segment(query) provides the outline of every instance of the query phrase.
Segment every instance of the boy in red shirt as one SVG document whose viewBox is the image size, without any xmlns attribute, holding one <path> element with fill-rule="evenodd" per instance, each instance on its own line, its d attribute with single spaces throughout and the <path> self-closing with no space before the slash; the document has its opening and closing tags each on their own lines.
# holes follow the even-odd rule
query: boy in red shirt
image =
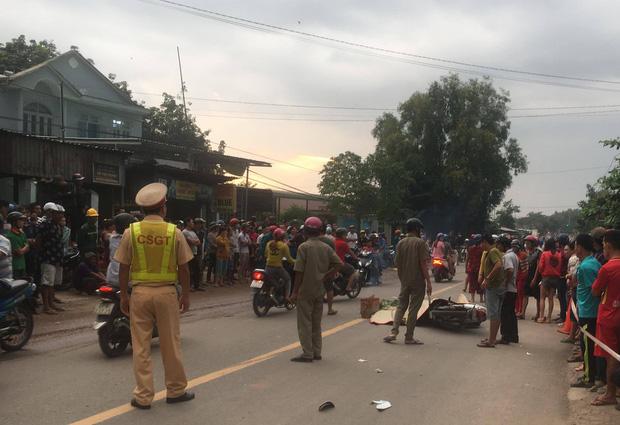
<svg viewBox="0 0 620 425">
<path fill-rule="evenodd" d="M 606 230 L 604 237 L 604 254 L 607 261 L 600 270 L 597 278 L 592 287 L 592 293 L 596 296 L 601 296 L 601 301 L 599 305 L 597 321 L 596 337 L 615 352 L 620 354 L 620 230 Z M 620 366 L 620 362 L 596 344 L 594 354 L 598 357 L 605 357 L 607 364 L 607 388 L 606 393 L 594 399 L 591 404 L 598 406 L 602 405 L 617 404 L 616 397 L 616 386 L 612 377 L 614 373 Z"/>
</svg>

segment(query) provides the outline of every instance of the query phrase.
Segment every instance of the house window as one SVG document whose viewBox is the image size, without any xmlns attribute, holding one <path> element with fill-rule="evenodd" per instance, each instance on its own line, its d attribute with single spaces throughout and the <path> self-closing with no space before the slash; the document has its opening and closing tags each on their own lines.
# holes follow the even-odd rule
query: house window
<svg viewBox="0 0 620 425">
<path fill-rule="evenodd" d="M 52 115 L 50 110 L 45 106 L 39 103 L 31 103 L 24 107 L 22 131 L 26 134 L 40 135 L 45 136 L 52 136 Z"/>
<path fill-rule="evenodd" d="M 124 137 L 128 137 L 129 133 L 129 132 L 125 124 L 125 122 L 119 119 L 112 119 L 112 130 L 111 132 L 113 137 L 118 138 Z"/>
<path fill-rule="evenodd" d="M 78 136 L 86 138 L 95 138 L 99 137 L 99 129 L 98 118 L 94 116 L 83 114 L 78 122 Z"/>
</svg>

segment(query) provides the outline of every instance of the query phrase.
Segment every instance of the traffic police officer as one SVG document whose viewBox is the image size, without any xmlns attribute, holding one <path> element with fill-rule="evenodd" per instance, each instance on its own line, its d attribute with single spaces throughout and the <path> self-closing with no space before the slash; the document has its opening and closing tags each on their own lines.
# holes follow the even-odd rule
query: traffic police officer
<svg viewBox="0 0 620 425">
<path fill-rule="evenodd" d="M 142 222 L 132 223 L 124 233 L 114 258 L 119 262 L 119 281 L 121 293 L 121 311 L 130 317 L 133 354 L 133 363 L 136 385 L 131 405 L 140 409 L 149 409 L 154 396 L 154 390 L 151 355 L 151 342 L 154 325 L 158 328 L 161 356 L 164 365 L 168 404 L 187 401 L 194 399 L 194 394 L 186 391 L 187 381 L 181 358 L 179 313 L 189 311 L 189 272 L 188 263 L 194 256 L 181 232 L 173 224 L 165 223 L 167 186 L 160 183 L 152 183 L 143 187 L 136 195 L 136 204 L 142 207 L 146 216 Z M 175 286 L 179 281 L 182 289 L 180 299 Z M 132 292 L 130 298 L 128 292 L 128 282 L 132 281 Z"/>
</svg>

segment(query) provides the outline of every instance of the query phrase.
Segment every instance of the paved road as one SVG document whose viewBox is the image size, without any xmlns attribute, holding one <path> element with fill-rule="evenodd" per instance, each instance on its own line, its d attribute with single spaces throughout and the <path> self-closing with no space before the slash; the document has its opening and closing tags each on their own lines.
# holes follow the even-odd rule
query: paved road
<svg viewBox="0 0 620 425">
<path fill-rule="evenodd" d="M 324 339 L 324 360 L 310 364 L 293 364 L 288 359 L 297 354 L 295 312 L 275 311 L 261 319 L 255 317 L 248 303 L 190 313 L 182 320 L 183 348 L 188 377 L 192 378 L 197 400 L 181 405 L 168 405 L 161 401 L 155 402 L 151 411 L 134 411 L 127 407 L 133 385 L 130 354 L 116 359 L 105 359 L 97 346 L 94 332 L 84 332 L 58 337 L 56 341 L 35 341 L 26 351 L 0 356 L 0 408 L 3 424 L 63 424 L 85 419 L 82 423 L 94 423 L 108 417 L 109 424 L 340 424 L 414 423 L 419 424 L 521 424 L 525 423 L 566 424 L 567 420 L 565 345 L 556 343 L 559 337 L 553 325 L 537 325 L 529 321 L 520 321 L 522 344 L 492 349 L 479 349 L 475 345 L 486 333 L 488 327 L 460 332 L 451 332 L 435 328 L 419 328 L 415 335 L 425 342 L 425 346 L 406 346 L 401 343 L 388 345 L 380 341 L 389 329 L 359 320 L 359 302 L 340 298 L 337 304 L 338 315 L 324 318 L 323 329 L 331 334 Z M 398 285 L 392 272 L 388 272 L 383 287 L 365 288 L 362 295 L 397 296 Z M 444 297 L 457 295 L 463 284 L 457 282 L 435 284 L 434 289 Z M 157 388 L 163 388 L 163 378 L 156 341 L 153 346 Z M 394 406 L 381 414 L 369 402 L 377 399 L 389 400 Z M 317 407 L 326 399 L 335 402 L 336 409 L 319 413 Z M 385 373 L 375 373 L 378 367 Z"/>
</svg>

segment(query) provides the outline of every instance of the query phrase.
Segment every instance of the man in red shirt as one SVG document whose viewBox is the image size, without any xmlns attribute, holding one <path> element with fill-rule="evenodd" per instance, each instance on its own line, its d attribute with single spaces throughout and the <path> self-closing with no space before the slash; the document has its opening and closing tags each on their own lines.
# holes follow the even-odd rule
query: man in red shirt
<svg viewBox="0 0 620 425">
<path fill-rule="evenodd" d="M 606 262 L 601 268 L 597 278 L 592 287 L 592 293 L 596 296 L 601 296 L 601 301 L 599 305 L 597 321 L 596 337 L 615 352 L 620 354 L 620 230 L 611 229 L 605 232 L 603 245 Z M 605 357 L 607 364 L 606 372 L 607 382 L 607 388 L 606 393 L 594 399 L 592 404 L 598 406 L 602 405 L 617 404 L 616 397 L 616 386 L 613 377 L 614 373 L 620 366 L 620 362 L 596 344 L 594 354 L 598 357 Z"/>
<path fill-rule="evenodd" d="M 343 263 L 343 265 L 340 272 L 347 281 L 346 291 L 350 291 L 356 275 L 354 267 L 350 264 L 346 262 L 346 254 L 356 261 L 359 259 L 351 249 L 346 239 L 347 233 L 347 229 L 343 228 L 339 228 L 336 232 L 336 237 L 334 241 L 336 253 Z"/>
</svg>

